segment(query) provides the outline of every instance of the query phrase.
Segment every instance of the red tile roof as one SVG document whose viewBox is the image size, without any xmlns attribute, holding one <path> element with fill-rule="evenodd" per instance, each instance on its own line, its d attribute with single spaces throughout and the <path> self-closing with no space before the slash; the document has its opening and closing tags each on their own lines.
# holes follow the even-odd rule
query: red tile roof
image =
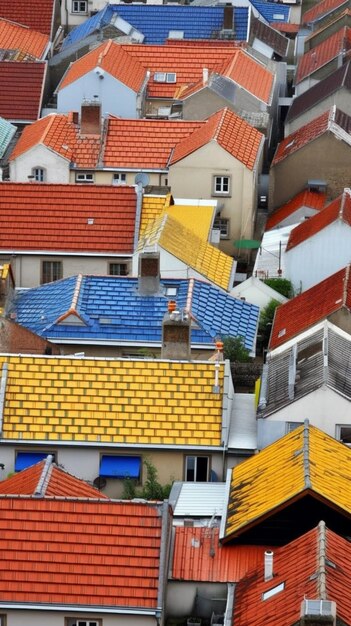
<svg viewBox="0 0 351 626">
<path fill-rule="evenodd" d="M 55 5 L 55 0 L 35 0 L 35 2 L 28 2 L 28 0 L 1 0 L 0 7 L 0 17 L 22 24 L 32 29 L 50 36 L 51 32 Z"/>
<path fill-rule="evenodd" d="M 172 579 L 202 582 L 237 582 L 246 575 L 248 571 L 262 562 L 264 551 L 268 548 L 263 546 L 241 546 L 220 545 L 219 540 L 219 528 L 189 527 L 175 527 L 175 533 L 174 554 L 172 568 Z"/>
<path fill-rule="evenodd" d="M 175 149 L 171 159 L 171 163 L 177 162 L 211 141 L 217 142 L 220 146 L 251 170 L 253 169 L 260 151 L 263 141 L 263 135 L 256 129 L 251 126 L 245 121 L 233 112 L 227 109 L 224 109 L 212 115 L 205 124 L 196 130 L 191 135 L 179 142 Z"/>
<path fill-rule="evenodd" d="M 141 609 L 156 609 L 157 605 L 161 534 L 161 520 L 159 509 L 152 505 L 127 502 L 58 500 L 30 498 L 9 498 L 0 498 L 0 587 L 1 603 L 22 603 L 118 607 L 137 607 Z"/>
<path fill-rule="evenodd" d="M 128 49 L 109 40 L 86 54 L 75 62 L 69 67 L 58 88 L 58 92 L 98 66 L 115 78 L 123 83 L 136 92 L 141 88 L 146 76 L 146 70 L 140 62 L 128 54 Z"/>
<path fill-rule="evenodd" d="M 20 121 L 27 122 L 32 122 L 38 119 L 41 110 L 43 89 L 47 68 L 46 62 L 17 62 L 5 61 L 0 63 L 0 116 L 10 121 L 16 122 Z"/>
<path fill-rule="evenodd" d="M 351 288 L 350 265 L 287 302 L 277 307 L 272 328 L 269 349 L 273 350 L 329 316 L 336 311 L 345 307 L 351 311 Z"/>
<path fill-rule="evenodd" d="M 237 49 L 227 68 L 223 71 L 223 75 L 233 80 L 233 81 L 265 103 L 270 104 L 272 99 L 272 93 L 274 82 L 274 74 L 268 70 L 265 66 L 241 49 Z"/>
<path fill-rule="evenodd" d="M 84 253 L 132 253 L 134 242 L 136 196 L 134 187 L 118 187 L 97 185 L 89 186 L 73 184 L 17 183 L 2 182 L 0 186 L 0 216 L 1 250 L 52 251 L 59 253 L 68 251 Z"/>
<path fill-rule="evenodd" d="M 42 33 L 32 30 L 25 26 L 0 18 L 0 48 L 6 50 L 18 50 L 24 55 L 29 55 L 35 59 L 39 60 L 43 58 L 49 43 L 49 37 Z"/>
<path fill-rule="evenodd" d="M 139 119 L 133 120 L 116 118 L 111 116 L 108 123 L 108 130 L 105 143 L 104 154 L 104 167 L 121 167 L 153 169 L 167 169 L 174 147 L 184 138 L 189 137 L 194 130 L 206 124 L 206 122 L 200 122 L 176 120 L 151 120 Z"/>
<path fill-rule="evenodd" d="M 295 196 L 285 204 L 277 209 L 268 217 L 265 230 L 267 231 L 274 228 L 301 208 L 306 207 L 319 211 L 325 206 L 326 200 L 326 193 L 317 192 L 305 190 Z"/>
<path fill-rule="evenodd" d="M 297 68 L 295 82 L 297 84 L 337 57 L 342 53 L 345 57 L 347 52 L 351 50 L 351 28 L 345 26 L 316 46 L 304 54 L 300 59 Z"/>
<path fill-rule="evenodd" d="M 310 23 L 322 18 L 324 16 L 347 3 L 348 0 L 323 0 L 319 2 L 310 9 L 304 13 L 301 20 L 303 24 Z"/>
<path fill-rule="evenodd" d="M 310 142 L 317 138 L 328 130 L 331 122 L 333 121 L 334 109 L 331 109 L 331 111 L 327 111 L 296 131 L 289 135 L 278 144 L 272 164 L 273 166 L 298 150 L 302 148 Z"/>
<path fill-rule="evenodd" d="M 299 31 L 300 27 L 300 25 L 299 24 L 295 24 L 280 22 L 275 22 L 270 24 L 271 27 L 281 32 L 295 34 Z"/>
<path fill-rule="evenodd" d="M 286 252 L 310 238 L 334 222 L 338 220 L 345 222 L 347 225 L 351 226 L 351 194 L 350 190 L 344 190 L 343 194 L 318 213 L 297 226 L 291 231 L 287 245 Z"/>
<path fill-rule="evenodd" d="M 26 127 L 14 148 L 10 156 L 11 161 L 36 145 L 40 144 L 44 145 L 57 153 L 78 167 L 89 168 L 95 168 L 98 161 L 101 143 L 101 138 L 98 136 L 87 137 L 89 136 L 80 137 L 79 125 L 73 123 L 71 117 L 63 114 L 51 114 L 37 121 L 36 123 Z"/>
<path fill-rule="evenodd" d="M 351 625 L 351 596 L 349 592 L 349 582 L 351 574 L 351 543 L 323 526 L 322 522 L 318 528 L 314 529 L 285 546 L 274 550 L 273 563 L 274 578 L 264 582 L 264 569 L 262 560 L 261 566 L 253 568 L 245 578 L 238 583 L 235 590 L 235 603 L 233 615 L 233 625 L 240 626 L 289 626 L 299 622 L 301 602 L 305 599 L 318 599 L 322 596 L 320 590 L 321 578 L 325 573 L 326 589 L 326 599 L 336 601 L 337 615 L 347 626 Z M 264 594 L 280 585 L 285 585 L 281 591 L 264 600 Z"/>
<path fill-rule="evenodd" d="M 71 475 L 59 468 L 54 464 L 49 461 L 44 460 L 0 482 L 0 495 L 33 495 L 44 497 L 60 497 L 73 498 L 96 499 L 107 499 L 107 496 L 85 482 Z"/>
</svg>

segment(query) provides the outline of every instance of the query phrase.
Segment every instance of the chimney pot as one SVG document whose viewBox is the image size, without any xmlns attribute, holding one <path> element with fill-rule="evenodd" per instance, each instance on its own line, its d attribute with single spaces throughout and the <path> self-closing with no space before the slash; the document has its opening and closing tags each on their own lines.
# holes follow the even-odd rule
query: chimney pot
<svg viewBox="0 0 351 626">
<path fill-rule="evenodd" d="M 273 558 L 274 554 L 273 551 L 267 550 L 269 551 L 265 551 L 264 556 L 264 580 L 267 581 L 273 578 Z"/>
</svg>

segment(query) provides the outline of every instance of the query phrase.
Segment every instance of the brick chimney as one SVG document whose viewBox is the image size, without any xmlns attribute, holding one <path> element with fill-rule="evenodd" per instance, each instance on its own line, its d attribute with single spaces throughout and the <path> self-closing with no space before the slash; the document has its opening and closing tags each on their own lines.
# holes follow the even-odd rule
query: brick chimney
<svg viewBox="0 0 351 626">
<path fill-rule="evenodd" d="M 231 3 L 227 3 L 224 7 L 223 28 L 225 30 L 232 30 L 233 28 L 233 22 L 234 8 L 232 4 Z"/>
<path fill-rule="evenodd" d="M 190 316 L 187 312 L 178 310 L 175 302 L 171 300 L 168 304 L 168 311 L 165 315 L 162 324 L 162 343 L 161 358 L 176 360 L 191 360 L 191 321 Z"/>
<path fill-rule="evenodd" d="M 101 135 L 101 103 L 93 101 L 89 102 L 82 102 L 81 110 L 81 114 L 80 135 Z"/>
<path fill-rule="evenodd" d="M 138 283 L 139 294 L 144 295 L 152 295 L 159 292 L 160 284 L 160 256 L 158 252 L 144 252 L 139 254 Z"/>
</svg>

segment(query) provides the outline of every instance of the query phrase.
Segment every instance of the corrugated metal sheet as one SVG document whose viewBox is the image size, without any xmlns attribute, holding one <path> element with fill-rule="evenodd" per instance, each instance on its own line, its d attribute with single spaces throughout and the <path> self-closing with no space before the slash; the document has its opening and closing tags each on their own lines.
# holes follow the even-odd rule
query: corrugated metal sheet
<svg viewBox="0 0 351 626">
<path fill-rule="evenodd" d="M 180 485 L 180 491 L 174 506 L 174 516 L 181 517 L 204 517 L 221 516 L 224 506 L 225 483 L 174 483 L 178 489 Z"/>
<path fill-rule="evenodd" d="M 256 450 L 257 446 L 257 426 L 256 419 L 255 394 L 243 394 L 235 393 L 233 401 L 233 410 L 230 424 L 228 444 L 228 449 L 235 449 Z"/>
</svg>

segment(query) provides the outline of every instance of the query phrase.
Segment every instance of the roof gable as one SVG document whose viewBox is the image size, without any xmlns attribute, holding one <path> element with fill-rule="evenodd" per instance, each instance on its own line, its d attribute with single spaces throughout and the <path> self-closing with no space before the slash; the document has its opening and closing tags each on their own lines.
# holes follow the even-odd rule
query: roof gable
<svg viewBox="0 0 351 626">
<path fill-rule="evenodd" d="M 318 213 L 297 226 L 291 231 L 286 248 L 287 252 L 309 239 L 330 225 L 338 221 L 345 223 L 347 226 L 351 226 L 351 190 L 345 189 L 342 195 L 333 201 Z"/>
<path fill-rule="evenodd" d="M 255 528 L 256 542 L 260 543 L 265 529 L 260 529 L 260 525 L 270 529 L 271 540 L 275 543 L 279 542 L 278 531 L 275 536 L 269 521 L 278 510 L 285 510 L 286 527 L 283 534 L 285 538 L 298 535 L 301 527 L 294 517 L 289 517 L 288 505 L 301 501 L 304 496 L 312 496 L 315 508 L 319 513 L 316 501 L 324 502 L 331 510 L 336 509 L 349 521 L 351 514 L 351 486 L 346 468 L 351 467 L 351 449 L 307 423 L 264 449 L 256 455 L 236 466 L 232 471 L 225 535 L 226 540 L 238 537 L 250 529 Z M 314 524 L 313 515 L 310 519 L 300 520 L 303 526 Z"/>
<path fill-rule="evenodd" d="M 136 203 L 136 196 L 134 187 L 95 186 L 36 183 L 14 183 L 2 182 L 0 186 L 0 206 L 1 250 L 30 251 L 34 254 L 39 251 L 54 251 L 58 254 L 70 251 L 83 254 L 88 252 L 102 254 L 133 253 Z"/>
<path fill-rule="evenodd" d="M 347 27 L 343 27 L 338 31 L 316 46 L 307 52 L 300 58 L 297 69 L 295 81 L 297 85 L 307 77 L 315 72 L 341 54 L 345 56 L 351 47 L 351 28 Z"/>
<path fill-rule="evenodd" d="M 310 327 L 329 316 L 336 311 L 345 307 L 349 310 L 351 309 L 351 293 L 350 266 L 336 273 L 289 301 L 277 307 L 272 328 L 269 349 L 273 350 Z"/>
<path fill-rule="evenodd" d="M 32 30 L 25 26 L 4 19 L 0 17 L 0 49 L 18 51 L 19 56 L 25 57 L 29 54 L 30 60 L 38 59 L 42 59 L 48 47 L 49 41 L 49 37 L 42 33 Z"/>
<path fill-rule="evenodd" d="M 269 105 L 272 102 L 274 81 L 274 74 L 270 71 L 260 62 L 245 51 L 240 48 L 235 54 L 228 64 L 223 70 L 223 75 L 239 85 L 260 100 Z"/>
<path fill-rule="evenodd" d="M 271 214 L 269 216 L 267 220 L 265 230 L 268 231 L 278 226 L 282 222 L 293 215 L 300 209 L 306 207 L 319 211 L 324 207 L 326 200 L 326 193 L 303 190 L 282 206 L 277 209 Z"/>
<path fill-rule="evenodd" d="M 159 506 L 130 502 L 55 500 L 44 498 L 0 498 L 0 560 L 5 573 L 0 582 L 2 603 L 29 603 L 37 605 L 84 607 L 104 607 L 119 608 L 122 613 L 129 608 L 156 611 L 157 606 L 162 524 Z"/>
<path fill-rule="evenodd" d="M 45 62 L 30 62 L 0 61 L 0 83 L 2 87 L 0 91 L 0 115 L 5 118 L 12 121 L 32 122 L 38 119 L 41 110 L 43 87 L 47 66 Z M 22 93 L 22 97 L 18 96 Z"/>
</svg>

